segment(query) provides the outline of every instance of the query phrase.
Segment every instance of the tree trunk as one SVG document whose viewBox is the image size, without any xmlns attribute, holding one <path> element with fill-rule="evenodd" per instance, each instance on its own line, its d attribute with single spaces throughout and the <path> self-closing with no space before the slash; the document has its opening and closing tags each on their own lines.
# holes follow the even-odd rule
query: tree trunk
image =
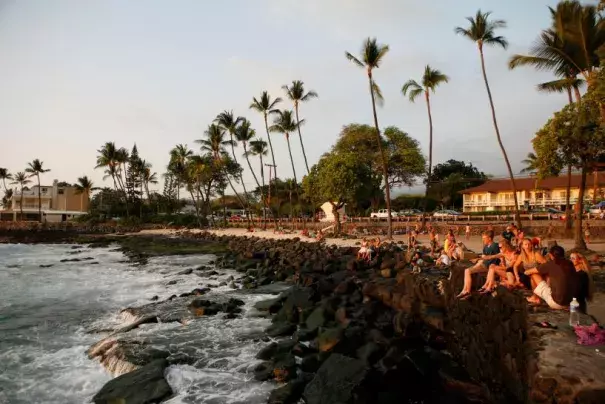
<svg viewBox="0 0 605 404">
<path fill-rule="evenodd" d="M 249 200 L 242 173 L 244 169 L 241 169 L 239 173 L 239 178 L 241 182 L 244 193 L 245 203 L 244 207 L 245 213 L 246 218 L 248 223 L 248 226 L 251 226 L 251 216 L 250 218 L 251 210 Z M 230 130 L 231 143 L 232 155 L 235 163 L 238 163 L 234 150 L 234 146 L 235 144 L 233 138 L 233 132 L 232 134 Z"/>
<path fill-rule="evenodd" d="M 293 172 L 293 176 L 295 184 L 297 184 L 297 178 L 291 150 L 291 148 L 289 140 L 289 135 L 290 134 L 286 133 L 286 137 L 287 141 L 289 154 L 291 162 Z"/>
<path fill-rule="evenodd" d="M 21 190 L 20 205 L 20 220 L 23 221 L 23 186 L 21 186 Z"/>
<path fill-rule="evenodd" d="M 424 227 L 426 217 L 425 217 L 428 200 L 429 190 L 432 173 L 432 162 L 433 140 L 433 131 L 432 116 L 431 112 L 429 91 L 425 89 L 425 96 L 427 107 L 428 116 L 429 122 L 429 157 L 426 189 L 425 193 L 425 197 L 423 203 L 422 227 Z"/>
<path fill-rule="evenodd" d="M 522 228 L 521 218 L 520 217 L 517 190 L 513 173 L 506 151 L 502 142 L 497 122 L 495 110 L 486 72 L 482 45 L 480 42 L 479 49 L 483 76 L 490 104 L 492 115 L 493 124 L 496 132 L 497 140 L 503 155 L 507 168 L 510 179 L 513 192 L 515 206 L 514 211 L 515 220 L 518 227 Z"/>
<path fill-rule="evenodd" d="M 571 216 L 570 197 L 571 189 L 572 171 L 572 167 L 570 163 L 567 169 L 567 176 L 566 193 L 566 197 L 565 216 L 566 214 L 565 228 L 567 234 L 571 229 Z"/>
<path fill-rule="evenodd" d="M 40 173 L 36 173 L 37 180 L 38 184 L 38 194 L 39 210 L 38 208 L 39 214 L 39 222 L 42 223 L 41 204 L 41 186 L 39 174 Z"/>
<path fill-rule="evenodd" d="M 266 224 L 267 216 L 266 218 L 267 209 L 269 209 L 268 202 L 264 195 L 265 180 L 264 179 L 264 167 L 263 163 L 262 154 L 259 154 L 260 162 L 260 172 L 262 185 L 261 190 L 261 197 L 263 201 L 263 207 L 264 205 L 263 214 L 263 230 L 267 230 L 267 222 Z"/>
<path fill-rule="evenodd" d="M 387 212 L 387 224 L 388 228 L 387 233 L 387 238 L 392 240 L 392 222 L 391 211 L 390 188 L 388 178 L 388 164 L 382 145 L 382 141 L 379 128 L 376 109 L 372 74 L 371 70 L 368 70 L 369 86 L 371 97 L 374 123 L 376 132 L 377 144 L 381 156 L 382 168 L 385 185 L 385 201 Z"/>
<path fill-rule="evenodd" d="M 578 104 L 581 100 L 581 95 L 578 87 L 575 87 L 574 89 L 575 99 L 576 97 L 576 102 L 578 102 Z"/>
<path fill-rule="evenodd" d="M 587 169 L 584 163 L 581 172 L 581 182 L 579 192 L 578 201 L 578 205 L 579 209 L 575 224 L 575 230 L 574 234 L 575 242 L 575 249 L 585 250 L 586 246 L 583 233 L 582 224 L 583 220 L 584 200 L 585 189 L 586 185 Z"/>
<path fill-rule="evenodd" d="M 193 188 L 191 187 L 189 190 L 195 209 L 196 213 L 196 217 L 198 225 L 198 227 L 201 227 L 201 222 L 200 218 L 199 207 L 193 192 Z"/>
<path fill-rule="evenodd" d="M 273 167 L 274 171 L 276 180 L 277 179 L 276 166 L 274 151 L 272 146 L 271 137 L 269 132 L 268 121 L 268 117 L 266 111 L 264 114 L 264 119 L 266 130 L 269 145 L 271 153 Z M 269 186 L 271 185 L 270 183 Z"/>
<path fill-rule="evenodd" d="M 593 175 L 593 190 L 592 203 L 593 205 L 596 204 L 598 183 L 598 171 L 595 169 L 594 168 Z"/>
<path fill-rule="evenodd" d="M 295 111 L 297 122 L 297 126 L 299 138 L 303 155 L 307 172 L 308 175 L 309 173 L 309 168 L 303 142 L 300 128 L 300 124 L 298 106 L 298 102 L 295 102 Z"/>
</svg>

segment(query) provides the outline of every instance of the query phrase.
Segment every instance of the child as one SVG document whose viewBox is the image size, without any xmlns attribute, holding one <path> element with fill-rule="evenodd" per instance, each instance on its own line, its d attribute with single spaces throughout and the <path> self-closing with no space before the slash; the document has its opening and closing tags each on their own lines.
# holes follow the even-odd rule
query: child
<svg viewBox="0 0 605 404">
<path fill-rule="evenodd" d="M 470 240 L 471 233 L 471 229 L 470 224 L 467 224 L 465 230 L 465 237 L 467 241 Z"/>
<path fill-rule="evenodd" d="M 361 246 L 359 250 L 357 255 L 357 259 L 362 259 L 364 260 L 369 259 L 369 253 L 370 251 L 368 247 L 368 243 L 366 238 L 365 237 L 362 241 Z"/>
</svg>

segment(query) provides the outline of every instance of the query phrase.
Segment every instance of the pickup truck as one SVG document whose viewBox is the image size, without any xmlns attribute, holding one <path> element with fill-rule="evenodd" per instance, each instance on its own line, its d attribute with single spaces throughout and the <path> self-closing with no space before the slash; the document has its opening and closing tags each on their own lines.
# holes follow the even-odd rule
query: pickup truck
<svg viewBox="0 0 605 404">
<path fill-rule="evenodd" d="M 381 209 L 376 212 L 372 212 L 370 216 L 372 218 L 385 219 L 388 217 L 388 213 L 387 209 Z M 397 217 L 398 215 L 396 211 L 391 211 L 391 217 Z"/>
</svg>

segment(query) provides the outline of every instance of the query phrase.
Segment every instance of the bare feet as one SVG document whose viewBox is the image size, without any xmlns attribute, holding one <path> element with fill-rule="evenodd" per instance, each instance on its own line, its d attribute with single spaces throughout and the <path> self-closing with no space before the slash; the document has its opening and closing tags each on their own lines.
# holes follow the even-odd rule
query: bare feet
<svg viewBox="0 0 605 404">
<path fill-rule="evenodd" d="M 528 303 L 536 305 L 539 305 L 541 302 L 540 298 L 534 295 L 531 295 L 533 296 L 527 298 Z"/>
</svg>

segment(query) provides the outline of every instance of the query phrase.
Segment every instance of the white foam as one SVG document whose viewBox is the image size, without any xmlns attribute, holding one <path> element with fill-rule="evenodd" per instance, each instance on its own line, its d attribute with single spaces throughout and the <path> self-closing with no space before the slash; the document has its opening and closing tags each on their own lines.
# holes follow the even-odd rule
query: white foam
<svg viewBox="0 0 605 404">
<path fill-rule="evenodd" d="M 119 311 L 126 307 L 149 303 L 152 296 L 158 295 L 160 300 L 212 282 L 194 275 L 175 275 L 184 269 L 206 264 L 212 256 L 161 257 L 150 259 L 147 265 L 140 267 L 130 266 L 121 253 L 107 249 L 73 249 L 68 245 L 0 245 L 0 336 L 0 398 L 4 393 L 11 404 L 80 404 L 88 401 L 112 377 L 96 361 L 88 360 L 86 350 L 105 335 L 86 330 L 116 328 L 125 322 Z M 193 366 L 172 366 L 167 371 L 167 378 L 177 395 L 169 403 L 264 403 L 274 384 L 252 381 L 251 368 L 258 362 L 253 356 L 266 343 L 250 340 L 247 335 L 260 334 L 270 321 L 254 316 L 253 303 L 271 296 L 239 293 L 224 285 L 211 289 L 206 298 L 226 293 L 246 301 L 241 319 L 225 320 L 220 315 L 195 319 L 185 326 L 177 323 L 146 324 L 133 331 L 134 335 L 146 336 L 194 351 L 200 360 Z M 214 284 L 226 281 L 233 271 L 221 272 Z M 59 263 L 61 259 L 85 258 L 92 257 L 89 261 Z M 167 285 L 168 280 L 178 280 L 175 285 Z M 48 269 L 38 266 L 52 264 Z"/>
</svg>

